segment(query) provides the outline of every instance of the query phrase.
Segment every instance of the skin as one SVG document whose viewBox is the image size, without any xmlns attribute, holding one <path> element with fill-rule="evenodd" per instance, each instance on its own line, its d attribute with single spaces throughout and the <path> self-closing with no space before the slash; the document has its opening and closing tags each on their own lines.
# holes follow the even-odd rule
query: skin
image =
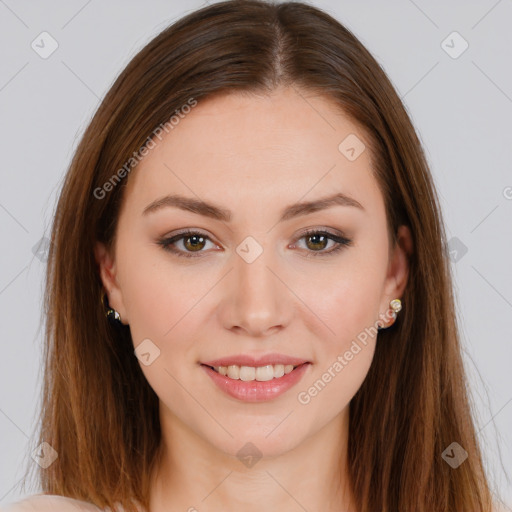
<svg viewBox="0 0 512 512">
<path fill-rule="evenodd" d="M 402 296 L 408 276 L 408 254 L 413 249 L 410 231 L 401 225 L 397 247 L 389 247 L 384 200 L 370 169 L 369 149 L 351 162 L 337 148 L 348 134 L 355 134 L 364 142 L 364 133 L 328 99 L 285 87 L 268 96 L 229 94 L 203 100 L 147 155 L 129 177 L 119 219 L 114 254 L 98 243 L 94 249 L 110 304 L 130 327 L 135 348 L 148 337 L 161 353 L 149 366 L 140 366 L 159 399 L 163 443 L 162 460 L 152 475 L 150 511 L 185 510 L 207 512 L 225 510 L 316 510 L 355 512 L 353 496 L 347 484 L 346 459 L 348 436 L 349 403 L 363 382 L 371 364 L 377 336 L 370 336 L 360 352 L 307 404 L 298 402 L 298 393 L 308 390 L 351 346 L 356 337 L 389 310 L 389 301 Z M 238 353 L 257 355 L 271 352 L 295 356 L 312 362 L 302 380 L 283 395 L 263 403 L 248 403 L 233 399 L 218 389 L 198 363 Z M 234 219 L 227 223 L 168 206 L 144 216 L 144 207 L 171 192 L 211 202 L 230 210 Z M 339 190 L 360 202 L 365 210 L 340 205 L 278 223 L 281 210 L 290 204 L 329 196 Z M 175 249 L 194 254 L 190 259 L 169 253 L 156 242 L 186 228 L 197 230 L 209 238 L 195 249 L 189 237 L 174 242 Z M 336 253 L 327 254 L 337 243 L 302 236 L 306 228 L 342 233 L 353 242 Z M 235 250 L 248 235 L 257 240 L 264 252 L 249 264 Z M 263 456 L 253 467 L 246 467 L 235 454 L 250 440 Z"/>
</svg>

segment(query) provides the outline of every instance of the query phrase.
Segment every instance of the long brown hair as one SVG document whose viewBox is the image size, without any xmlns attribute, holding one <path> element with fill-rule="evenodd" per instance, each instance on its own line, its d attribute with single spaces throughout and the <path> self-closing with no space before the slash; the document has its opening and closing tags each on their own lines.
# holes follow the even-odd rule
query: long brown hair
<svg viewBox="0 0 512 512">
<path fill-rule="evenodd" d="M 148 507 L 149 477 L 156 462 L 161 435 L 158 413 L 158 398 L 146 380 L 134 355 L 129 328 L 109 325 L 101 302 L 102 286 L 93 251 L 94 241 L 101 241 L 113 250 L 119 209 L 130 170 L 106 190 L 104 186 L 154 134 L 154 130 L 184 105 L 222 92 L 268 93 L 283 85 L 329 97 L 366 133 L 374 173 L 385 201 L 389 231 L 392 241 L 400 224 L 409 225 L 415 246 L 410 258 L 409 280 L 402 299 L 404 309 L 393 329 L 381 330 L 370 372 L 350 404 L 349 457 L 350 480 L 359 512 L 490 512 L 491 494 L 478 445 L 456 321 L 451 272 L 441 211 L 425 155 L 407 112 L 382 68 L 353 34 L 327 13 L 301 2 L 270 3 L 256 0 L 218 2 L 187 15 L 159 34 L 135 56 L 113 84 L 84 133 L 63 184 L 54 220 L 48 262 L 45 301 L 46 335 L 39 443 L 47 441 L 60 456 L 47 468 L 39 471 L 43 492 L 89 501 L 100 507 L 121 505 L 129 512 L 134 511 L 134 500 Z M 467 460 L 454 470 L 441 455 L 455 441 L 469 453 Z"/>
</svg>

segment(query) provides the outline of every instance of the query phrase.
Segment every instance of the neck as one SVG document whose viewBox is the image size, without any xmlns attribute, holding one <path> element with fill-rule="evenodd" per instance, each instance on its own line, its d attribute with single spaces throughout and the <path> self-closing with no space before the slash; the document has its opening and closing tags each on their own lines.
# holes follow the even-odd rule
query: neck
<svg viewBox="0 0 512 512">
<path fill-rule="evenodd" d="M 150 493 L 150 512 L 166 512 L 170 510 L 183 510 L 193 512 L 215 512 L 238 508 L 247 512 L 260 512 L 263 505 L 265 509 L 295 512 L 301 508 L 305 510 L 322 510 L 328 512 L 355 512 L 353 496 L 348 483 L 347 458 L 348 434 L 348 408 L 317 432 L 292 449 L 274 456 L 266 456 L 260 452 L 261 458 L 246 445 L 250 457 L 242 457 L 223 451 L 195 433 L 174 416 L 161 404 L 162 430 L 161 457 L 152 475 Z M 245 446 L 245 442 L 240 441 L 239 446 Z"/>
</svg>

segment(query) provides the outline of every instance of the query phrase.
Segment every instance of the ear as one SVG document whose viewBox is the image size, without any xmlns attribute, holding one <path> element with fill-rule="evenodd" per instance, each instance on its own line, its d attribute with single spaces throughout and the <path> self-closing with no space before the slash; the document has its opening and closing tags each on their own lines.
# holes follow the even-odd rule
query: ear
<svg viewBox="0 0 512 512">
<path fill-rule="evenodd" d="M 115 260 L 110 251 L 106 248 L 104 244 L 100 242 L 96 242 L 94 248 L 95 259 L 99 269 L 100 277 L 107 294 L 109 306 L 119 313 L 123 324 L 128 324 L 127 312 L 124 304 L 122 291 L 117 278 L 117 270 Z"/>
<path fill-rule="evenodd" d="M 408 280 L 409 272 L 409 259 L 414 250 L 412 236 L 409 227 L 405 225 L 401 225 L 398 229 L 397 234 L 397 242 L 392 251 L 390 260 L 380 307 L 380 313 L 384 314 L 390 309 L 389 302 L 394 299 L 401 299 Z M 384 326 L 388 325 L 385 321 Z"/>
</svg>

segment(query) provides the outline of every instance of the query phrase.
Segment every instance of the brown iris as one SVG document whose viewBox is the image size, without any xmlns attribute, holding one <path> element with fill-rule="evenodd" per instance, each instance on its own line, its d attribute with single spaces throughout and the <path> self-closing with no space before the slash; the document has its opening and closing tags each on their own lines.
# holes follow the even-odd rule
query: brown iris
<svg viewBox="0 0 512 512">
<path fill-rule="evenodd" d="M 183 243 L 186 249 L 191 251 L 194 252 L 200 251 L 204 246 L 205 241 L 205 237 L 198 235 L 190 235 L 183 238 Z M 191 241 L 191 244 L 186 242 Z"/>
<path fill-rule="evenodd" d="M 313 242 L 312 247 L 307 243 L 308 247 L 310 248 L 323 249 L 325 248 L 325 244 L 329 239 L 329 238 L 321 234 L 314 234 L 312 235 L 308 235 L 305 240 L 309 241 L 311 239 L 321 239 L 321 241 L 317 243 Z"/>
</svg>

